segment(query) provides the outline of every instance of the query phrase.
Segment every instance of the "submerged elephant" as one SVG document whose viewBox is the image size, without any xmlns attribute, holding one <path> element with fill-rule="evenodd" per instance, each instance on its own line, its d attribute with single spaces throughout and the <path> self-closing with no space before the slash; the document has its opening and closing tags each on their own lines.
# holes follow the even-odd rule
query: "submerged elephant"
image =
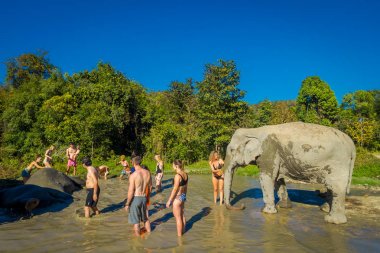
<svg viewBox="0 0 380 253">
<path fill-rule="evenodd" d="M 0 191 L 0 207 L 5 208 L 25 209 L 29 212 L 38 206 L 41 207 L 45 207 L 55 203 L 65 202 L 67 203 L 71 203 L 73 199 L 71 195 L 74 191 L 82 189 L 82 185 L 83 181 L 75 178 L 71 178 L 60 172 L 52 168 L 46 168 L 38 171 L 32 175 L 25 185 L 21 185 L 1 190 Z"/>
<path fill-rule="evenodd" d="M 260 170 L 260 182 L 263 193 L 264 208 L 263 213 L 278 213 L 274 201 L 274 190 L 277 190 L 280 207 L 292 207 L 288 196 L 284 179 L 285 177 L 304 182 L 324 184 L 332 197 L 329 209 L 329 213 L 324 217 L 327 222 L 338 224 L 348 222 L 345 213 L 345 196 L 349 191 L 356 154 L 355 146 L 350 137 L 340 131 L 330 127 L 313 124 L 296 122 L 250 129 L 238 129 L 234 134 L 227 148 L 225 167 L 225 180 L 224 191 L 226 208 L 231 209 L 235 208 L 230 205 L 230 197 L 232 181 L 235 169 L 240 166 L 245 166 L 249 164 L 257 164 Z"/>
</svg>

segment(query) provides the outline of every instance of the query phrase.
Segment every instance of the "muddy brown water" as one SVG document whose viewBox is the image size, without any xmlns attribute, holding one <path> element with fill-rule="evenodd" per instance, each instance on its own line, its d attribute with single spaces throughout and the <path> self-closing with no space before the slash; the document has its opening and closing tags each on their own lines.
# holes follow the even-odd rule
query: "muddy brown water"
<svg viewBox="0 0 380 253">
<path fill-rule="evenodd" d="M 324 213 L 316 206 L 323 201 L 315 194 L 311 185 L 288 185 L 290 197 L 294 200 L 292 209 L 281 209 L 276 215 L 265 215 L 259 211 L 263 204 L 259 182 L 255 178 L 235 176 L 233 186 L 234 205 L 245 204 L 246 209 L 242 211 L 230 211 L 212 203 L 212 188 L 210 176 L 192 175 L 189 182 L 188 197 L 185 209 L 187 221 L 187 231 L 182 238 L 177 238 L 175 220 L 170 209 L 161 209 L 160 203 L 166 203 L 172 184 L 169 176 L 165 176 L 163 193 L 152 195 L 150 210 L 150 218 L 154 232 L 138 237 L 133 236 L 131 225 L 127 221 L 127 214 L 122 207 L 122 202 L 126 198 L 128 182 L 115 179 L 100 182 L 101 192 L 98 206 L 104 212 L 99 216 L 87 220 L 81 216 L 85 195 L 85 190 L 73 194 L 79 199 L 60 212 L 36 211 L 36 215 L 31 219 L 0 224 L 0 252 L 380 252 L 380 230 L 379 213 L 367 214 L 348 212 L 348 223 L 343 225 L 332 225 L 324 222 Z M 352 191 L 351 195 L 364 193 Z M 379 197 L 377 193 L 370 193 L 375 197 Z"/>
</svg>

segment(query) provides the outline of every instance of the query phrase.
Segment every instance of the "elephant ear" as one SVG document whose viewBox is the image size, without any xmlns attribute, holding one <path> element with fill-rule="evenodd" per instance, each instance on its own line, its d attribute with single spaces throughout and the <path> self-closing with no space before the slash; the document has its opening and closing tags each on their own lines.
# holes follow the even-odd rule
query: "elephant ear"
<svg viewBox="0 0 380 253">
<path fill-rule="evenodd" d="M 261 155 L 262 151 L 261 147 L 261 143 L 259 139 L 258 138 L 250 137 L 249 136 L 249 140 L 246 143 L 244 151 L 244 161 L 246 165 L 250 164 L 251 162 L 256 160 L 257 157 Z"/>
</svg>

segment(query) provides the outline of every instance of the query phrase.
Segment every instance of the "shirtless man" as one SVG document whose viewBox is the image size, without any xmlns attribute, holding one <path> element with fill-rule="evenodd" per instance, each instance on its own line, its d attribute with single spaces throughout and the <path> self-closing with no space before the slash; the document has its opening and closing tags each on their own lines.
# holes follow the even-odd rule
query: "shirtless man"
<svg viewBox="0 0 380 253">
<path fill-rule="evenodd" d="M 90 217 L 90 209 L 92 209 L 95 214 L 98 215 L 99 211 L 97 207 L 97 203 L 99 198 L 100 189 L 98 183 L 98 176 L 99 178 L 98 172 L 96 168 L 92 166 L 92 162 L 90 158 L 87 157 L 83 158 L 82 163 L 83 167 L 87 169 L 86 186 L 87 192 L 87 196 L 84 209 L 86 219 Z"/>
<path fill-rule="evenodd" d="M 77 146 L 79 147 L 75 147 L 74 143 L 71 142 L 69 147 L 66 151 L 66 156 L 68 159 L 66 174 L 68 174 L 70 170 L 71 167 L 74 167 L 74 171 L 73 175 L 75 176 L 76 174 L 77 164 L 76 160 L 77 156 L 79 153 L 80 152 L 79 145 Z"/>
<path fill-rule="evenodd" d="M 151 177 L 150 172 L 146 170 L 141 167 L 141 156 L 137 156 L 132 159 L 132 164 L 135 168 L 135 172 L 130 175 L 129 180 L 129 185 L 127 202 L 125 208 L 128 213 L 129 210 L 128 221 L 131 224 L 133 224 L 135 235 L 138 236 L 140 235 L 140 222 L 144 222 L 146 231 L 149 233 L 151 232 L 150 222 L 147 216 L 147 205 L 146 190 L 151 184 Z"/>
</svg>

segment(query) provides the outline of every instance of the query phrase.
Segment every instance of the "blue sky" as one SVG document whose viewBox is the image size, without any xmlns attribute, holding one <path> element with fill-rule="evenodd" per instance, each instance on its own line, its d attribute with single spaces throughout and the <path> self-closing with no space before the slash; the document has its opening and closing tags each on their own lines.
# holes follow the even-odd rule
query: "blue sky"
<svg viewBox="0 0 380 253">
<path fill-rule="evenodd" d="M 380 89 L 380 1 L 374 0 L 294 0 L 210 1 L 158 0 L 146 1 L 142 0 L 108 1 L 41 0 L 27 1 L 14 0 L 0 2 L 0 61 L 4 62 L 9 58 L 27 52 L 35 52 L 39 49 L 47 50 L 50 61 L 64 72 L 72 73 L 88 69 L 93 69 L 99 61 L 111 63 L 114 67 L 151 90 L 165 90 L 173 80 L 184 81 L 189 77 L 201 81 L 206 63 L 216 63 L 218 59 L 233 59 L 241 73 L 241 81 L 240 88 L 247 92 L 245 100 L 251 103 L 256 103 L 264 99 L 277 100 L 296 99 L 303 78 L 316 74 L 331 85 L 339 101 L 346 93 L 361 89 Z M 5 79 L 5 64 L 0 66 L 0 81 Z"/>
</svg>

